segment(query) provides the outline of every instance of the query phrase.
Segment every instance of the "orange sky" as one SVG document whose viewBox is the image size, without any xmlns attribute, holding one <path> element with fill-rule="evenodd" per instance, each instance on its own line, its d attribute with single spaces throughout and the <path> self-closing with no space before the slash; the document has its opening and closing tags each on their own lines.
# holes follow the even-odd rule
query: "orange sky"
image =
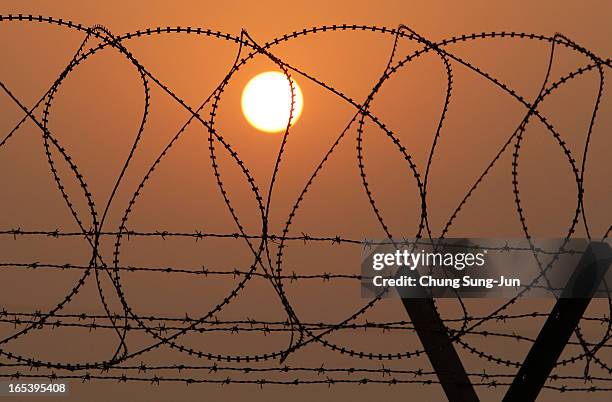
<svg viewBox="0 0 612 402">
<path fill-rule="evenodd" d="M 117 34 L 161 26 L 203 27 L 238 35 L 243 28 L 261 44 L 283 34 L 325 24 L 366 24 L 393 28 L 404 23 L 431 40 L 490 31 L 535 32 L 550 36 L 559 31 L 604 58 L 611 55 L 610 2 L 560 4 L 556 2 L 471 2 L 468 6 L 457 2 L 235 2 L 209 5 L 204 2 L 37 2 L 8 0 L 0 4 L 0 13 L 49 15 L 85 25 L 102 24 Z M 52 107 L 49 128 L 71 154 L 86 179 L 98 209 L 103 209 L 138 129 L 145 99 L 135 67 L 111 50 L 103 50 L 79 66 L 62 85 Z M 452 101 L 430 172 L 428 194 L 429 222 L 437 236 L 468 189 L 523 117 L 526 109 L 464 66 L 454 65 Z M 193 123 L 148 181 L 127 222 L 130 230 L 233 233 L 238 230 L 218 191 L 210 160 L 207 131 Z M 29 121 L 0 152 L 0 188 L 7 189 L 0 199 L 0 229 L 78 231 L 50 174 L 39 130 Z M 385 237 L 361 185 L 356 154 L 356 127 L 352 128 L 326 163 L 299 208 L 289 232 L 360 239 Z M 369 32 L 329 32 L 297 38 L 272 48 L 276 56 L 362 103 L 383 71 L 393 45 L 393 36 Z M 304 94 L 304 112 L 289 136 L 271 202 L 270 232 L 280 234 L 291 209 L 308 179 L 356 109 L 299 74 L 294 75 Z M 370 109 L 402 140 L 422 175 L 445 96 L 446 74 L 440 58 L 428 54 L 407 65 L 382 88 Z M 236 57 L 236 43 L 195 35 L 153 35 L 123 42 L 143 65 L 189 105 L 198 106 L 220 82 Z M 533 236 L 565 237 L 576 205 L 576 186 L 564 155 L 541 124 L 529 124 L 523 145 L 519 171 L 523 204 Z M 48 25 L 1 22 L 0 27 L 0 79 L 29 107 L 46 91 L 83 40 L 83 34 Z M 412 172 L 387 137 L 370 122 L 365 125 L 364 160 L 370 185 L 384 220 L 396 237 L 416 235 L 420 204 Z M 261 55 L 236 73 L 224 92 L 217 115 L 217 129 L 245 163 L 265 197 L 283 135 L 262 134 L 249 126 L 240 112 L 240 93 L 250 77 L 276 66 Z M 550 46 L 540 41 L 490 39 L 450 45 L 449 50 L 495 75 L 530 101 L 537 95 L 545 73 Z M 123 243 L 121 265 L 246 268 L 253 257 L 245 245 L 232 240 L 183 241 L 145 238 Z M 523 236 L 512 193 L 511 156 L 508 150 L 453 224 L 449 236 L 514 237 Z M 234 283 L 140 275 L 125 276 L 126 293 L 139 314 L 203 313 L 223 297 Z M 152 162 L 188 118 L 188 113 L 151 82 L 151 110 L 141 141 L 109 212 L 104 228 L 115 231 L 131 197 Z M 591 141 L 585 185 L 585 205 L 592 235 L 601 237 L 612 222 L 609 151 L 612 147 L 610 97 L 604 97 Z M 585 136 L 597 92 L 598 76 L 592 70 L 552 94 L 542 108 L 580 164 Z M 287 288 L 298 314 L 306 320 L 339 321 L 363 305 L 357 281 L 322 286 L 319 282 Z M 49 308 L 73 286 L 74 272 L 59 274 L 13 270 L 2 274 L 11 287 L 2 293 L 0 305 L 18 311 Z M 360 248 L 292 243 L 284 253 L 285 270 L 303 273 L 359 273 Z M 16 241 L 7 236 L 0 237 L 0 248 L 3 260 L 87 263 L 90 251 L 82 239 L 27 238 Z M 262 229 L 257 205 L 246 180 L 231 158 L 219 148 L 218 161 L 229 196 L 246 232 L 257 234 Z M 34 335 L 13 347 L 23 352 L 33 347 L 50 358 L 79 358 L 91 351 L 89 334 L 56 331 L 54 336 Z M 286 318 L 270 286 L 263 281 L 223 312 L 224 319 L 239 319 L 252 314 L 253 306 L 266 319 Z M 236 342 L 218 335 L 189 341 L 194 345 L 233 353 L 276 349 L 286 338 L 254 339 L 245 336 Z M 381 339 L 373 334 L 354 338 L 338 335 L 333 339 L 369 349 L 416 349 L 419 343 L 412 334 Z M 117 398 L 128 395 L 131 401 L 167 398 L 185 386 L 166 385 L 157 390 L 113 384 L 91 385 Z M 387 388 L 372 386 L 355 395 L 352 388 L 314 388 L 291 394 L 292 400 L 312 400 L 312 393 L 334 399 L 369 400 Z M 291 364 L 354 364 L 351 360 L 314 347 L 295 357 Z M 552 72 L 554 80 L 589 62 L 585 58 L 560 48 Z M 63 162 L 57 167 L 86 226 L 91 224 L 80 189 Z M 0 131 L 3 137 L 23 115 L 7 97 L 0 94 Z M 212 387 L 190 390 L 184 400 L 196 400 L 204 389 L 211 397 L 244 398 L 253 389 Z M 102 312 L 95 284 L 91 284 L 67 310 Z M 385 300 L 366 320 L 407 319 L 400 304 Z M 526 346 L 508 350 L 507 343 L 488 340 L 480 345 L 520 361 Z M 107 357 L 115 338 L 96 335 L 98 357 Z M 286 389 L 271 388 L 254 395 L 262 400 L 287 398 Z M 515 327 L 534 337 L 542 322 L 529 321 Z M 162 361 L 182 359 L 181 355 L 164 349 L 150 358 Z M 549 299 L 519 306 L 522 311 L 551 308 Z M 399 43 L 398 59 L 419 48 L 413 41 Z M 461 313 L 455 302 L 440 303 L 447 317 Z M 104 240 L 101 248 L 112 261 L 113 238 Z M 470 301 L 471 312 L 486 314 L 489 307 Z M 480 361 L 466 354 L 467 367 L 480 371 Z M 47 345 L 66 345 L 69 339 L 75 350 L 45 349 Z M 440 398 L 442 391 L 429 387 L 423 397 Z M 76 384 L 75 400 L 90 391 Z M 601 315 L 603 303 L 594 305 L 589 315 Z M 423 358 L 412 367 L 429 366 Z M 495 390 L 483 390 L 483 395 L 497 395 Z M 551 393 L 545 396 L 556 401 L 560 394 Z M 149 341 L 136 336 L 134 343 Z"/>
</svg>

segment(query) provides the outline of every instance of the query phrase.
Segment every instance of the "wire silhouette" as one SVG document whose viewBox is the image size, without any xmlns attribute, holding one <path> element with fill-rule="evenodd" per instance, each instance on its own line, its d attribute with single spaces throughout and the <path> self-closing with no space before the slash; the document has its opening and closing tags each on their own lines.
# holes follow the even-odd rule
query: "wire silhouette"
<svg viewBox="0 0 612 402">
<path fill-rule="evenodd" d="M 288 272 L 284 262 L 284 250 L 290 242 L 368 247 L 376 243 L 334 235 L 325 236 L 291 235 L 291 229 L 302 202 L 338 145 L 355 131 L 356 159 L 362 185 L 372 210 L 389 243 L 398 244 L 405 240 L 395 236 L 384 220 L 368 180 L 363 141 L 366 121 L 374 124 L 390 139 L 413 175 L 420 200 L 420 222 L 413 237 L 426 240 L 435 238 L 430 227 L 427 192 L 430 167 L 442 136 L 454 90 L 453 67 L 460 64 L 491 83 L 524 107 L 524 117 L 459 203 L 437 237 L 443 240 L 472 195 L 504 154 L 511 153 L 514 202 L 522 230 L 531 247 L 523 251 L 532 253 L 540 266 L 538 279 L 486 316 L 473 315 L 458 297 L 463 316 L 443 319 L 446 324 L 460 323 L 460 329 L 448 329 L 453 341 L 470 354 L 501 367 L 519 368 L 522 363 L 499 357 L 475 347 L 469 337 L 495 337 L 530 343 L 535 339 L 514 333 L 478 329 L 484 324 L 548 316 L 545 312 L 513 314 L 506 311 L 529 289 L 540 285 L 560 254 L 571 252 L 564 248 L 582 223 L 589 239 L 595 239 L 583 207 L 586 164 L 591 137 L 603 97 L 605 72 L 612 66 L 611 58 L 601 58 L 563 35 L 548 36 L 517 32 L 474 33 L 433 42 L 404 25 L 397 28 L 344 24 L 315 27 L 289 33 L 260 45 L 245 30 L 238 36 L 203 28 L 183 27 L 156 27 L 116 36 L 102 25 L 90 27 L 56 18 L 21 14 L 0 16 L 0 23 L 42 23 L 84 34 L 83 41 L 58 78 L 30 109 L 0 80 L 1 89 L 24 113 L 20 121 L 0 141 L 0 153 L 27 120 L 33 122 L 41 133 L 47 161 L 57 188 L 80 231 L 72 232 L 0 228 L 0 235 L 16 239 L 37 236 L 86 239 L 91 249 L 89 264 L 1 261 L 1 269 L 44 270 L 72 270 L 81 275 L 72 288 L 48 311 L 0 311 L 0 322 L 14 326 L 14 332 L 0 341 L 1 377 L 15 379 L 25 378 L 66 379 L 159 383 L 166 382 L 263 385 L 416 384 L 440 384 L 433 371 L 385 368 L 358 367 L 358 360 L 390 361 L 417 358 L 425 352 L 419 348 L 384 354 L 352 348 L 330 340 L 332 334 L 370 330 L 405 333 L 415 330 L 409 321 L 357 323 L 383 296 L 373 298 L 340 322 L 307 322 L 300 318 L 284 288 L 288 283 L 318 280 L 331 286 L 339 280 L 360 282 L 362 276 L 327 272 L 311 274 Z M 236 73 L 258 55 L 273 61 L 291 83 L 292 105 L 294 96 L 293 75 L 307 79 L 354 108 L 353 115 L 308 179 L 292 208 L 280 233 L 270 233 L 268 226 L 272 196 L 277 189 L 277 178 L 291 130 L 289 123 L 284 131 L 268 189 L 264 192 L 240 157 L 215 126 L 224 91 Z M 107 203 L 102 208 L 94 202 L 88 183 L 71 156 L 48 126 L 54 99 L 65 79 L 86 60 L 106 49 L 112 49 L 131 63 L 139 74 L 145 103 L 134 140 Z M 146 184 L 189 126 L 199 124 L 207 130 L 210 162 L 218 189 L 235 224 L 234 233 L 143 231 L 130 230 L 130 217 Z M 523 209 L 518 175 L 522 141 L 529 120 L 539 120 L 565 156 L 576 185 L 576 208 L 563 245 L 547 265 L 540 262 Z M 393 38 L 393 47 L 383 72 L 363 102 L 356 101 L 333 86 L 284 61 L 275 54 L 276 45 L 325 32 L 364 31 Z M 434 54 L 443 64 L 446 77 L 445 97 L 424 172 L 420 171 L 412 156 L 394 132 L 369 110 L 372 102 L 393 75 L 425 54 Z M 172 34 L 199 35 L 238 44 L 236 60 L 212 93 L 197 107 L 188 104 L 145 67 L 127 48 L 127 40 Z M 133 311 L 122 283 L 122 274 L 127 272 L 191 275 L 238 278 L 236 286 L 203 316 L 140 316 Z M 547 73 L 537 97 L 531 102 L 497 78 L 453 53 L 450 45 L 485 40 L 539 41 L 551 45 Z M 203 267 L 183 268 L 168 266 L 127 266 L 122 263 L 122 248 L 131 238 L 172 238 L 196 242 L 211 238 L 225 238 L 246 243 L 253 257 L 250 267 L 225 271 Z M 125 208 L 119 227 L 110 229 L 105 226 L 108 211 L 143 136 L 150 113 L 152 85 L 158 87 L 190 115 L 142 177 Z M 12 341 L 42 329 L 83 328 L 89 331 L 112 331 L 117 339 L 116 350 L 107 360 L 79 362 L 49 361 L 8 351 Z M 580 166 L 558 131 L 539 109 L 543 100 L 565 84 L 589 72 L 598 74 L 599 83 Z M 557 362 L 557 367 L 584 363 L 583 376 L 552 374 L 544 388 L 561 392 L 612 392 L 612 367 L 603 356 L 612 346 L 612 299 L 608 291 L 608 316 L 582 317 L 583 321 L 605 325 L 605 332 L 597 342 L 588 342 L 577 328 L 577 341 L 568 343 L 582 350 Z M 289 333 L 289 342 L 268 353 L 234 355 L 195 349 L 181 342 L 188 333 Z M 285 321 L 248 320 L 220 321 L 216 315 L 233 302 L 255 277 L 269 282 L 286 312 Z M 261 233 L 249 233 L 241 222 L 230 197 L 218 159 L 222 151 L 229 155 L 248 183 L 261 220 Z M 312 344 L 355 359 L 351 368 L 288 366 L 287 360 L 294 352 Z M 94 281 L 105 315 L 67 314 L 62 312 L 89 281 Z M 130 364 L 163 346 L 185 355 L 210 361 L 203 365 L 175 364 Z M 583 56 L 587 64 L 553 82 L 549 76 L 559 46 Z M 66 162 L 86 201 L 89 216 L 79 215 L 59 173 L 54 153 Z M 467 373 L 479 381 L 473 385 L 492 388 L 509 386 L 513 373 Z M 112 311 L 101 283 L 104 278 L 109 280 L 121 304 L 121 314 Z M 135 332 L 147 334 L 152 343 L 135 350 L 129 347 L 127 335 Z M 419 44 L 419 49 L 401 59 L 396 50 L 401 40 Z M 106 237 L 114 238 L 112 259 L 102 254 L 99 242 Z M 590 375 L 593 364 L 608 376 Z M 592 384 L 583 386 L 566 385 L 565 380 Z M 612 226 L 597 239 L 608 239 Z M 256 377 L 271 373 L 283 378 Z M 253 366 L 268 360 L 271 366 Z M 34 113 L 43 110 L 40 119 Z M 208 117 L 202 113 L 209 106 Z"/>
</svg>

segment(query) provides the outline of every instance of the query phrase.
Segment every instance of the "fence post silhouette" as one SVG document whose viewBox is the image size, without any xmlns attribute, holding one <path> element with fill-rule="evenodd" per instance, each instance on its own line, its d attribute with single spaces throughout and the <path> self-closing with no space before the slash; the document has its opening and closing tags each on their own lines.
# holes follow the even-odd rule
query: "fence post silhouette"
<svg viewBox="0 0 612 402">
<path fill-rule="evenodd" d="M 592 242 L 586 250 L 558 300 L 514 379 L 503 400 L 505 402 L 512 402 L 516 401 L 525 402 L 535 401 L 541 389 L 578 324 L 607 271 L 612 261 L 612 251 L 609 245 L 603 242 Z"/>
<path fill-rule="evenodd" d="M 449 402 L 478 402 L 479 400 L 462 363 L 450 339 L 447 328 L 439 315 L 431 298 L 424 294 L 422 298 L 402 298 L 402 302 L 414 326 L 416 332 L 435 371 Z M 410 275 L 409 271 L 400 273 Z"/>
</svg>

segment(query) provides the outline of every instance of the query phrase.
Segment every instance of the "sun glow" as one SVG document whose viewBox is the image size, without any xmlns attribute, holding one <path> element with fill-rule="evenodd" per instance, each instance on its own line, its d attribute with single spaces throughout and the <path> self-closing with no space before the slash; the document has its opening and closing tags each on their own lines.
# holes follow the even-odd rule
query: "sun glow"
<svg viewBox="0 0 612 402">
<path fill-rule="evenodd" d="M 243 113 L 248 122 L 254 127 L 261 131 L 271 133 L 284 131 L 286 129 L 290 114 L 291 106 L 291 89 L 290 82 L 285 74 L 275 71 L 268 71 L 257 75 L 249 81 L 242 92 L 241 103 Z M 292 79 L 294 90 L 294 107 L 290 125 L 294 125 L 298 120 L 302 112 L 303 106 L 303 98 L 301 90 L 297 83 Z"/>
</svg>

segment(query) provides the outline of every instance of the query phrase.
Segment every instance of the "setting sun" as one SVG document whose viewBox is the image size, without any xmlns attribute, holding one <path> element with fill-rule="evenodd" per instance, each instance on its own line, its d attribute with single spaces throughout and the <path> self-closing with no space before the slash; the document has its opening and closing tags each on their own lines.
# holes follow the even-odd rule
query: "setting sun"
<svg viewBox="0 0 612 402">
<path fill-rule="evenodd" d="M 290 114 L 291 106 L 291 89 L 289 80 L 283 73 L 274 71 L 268 71 L 257 75 L 249 81 L 242 92 L 241 103 L 243 113 L 248 122 L 258 130 L 271 133 L 283 131 L 286 129 Z M 301 90 L 295 80 L 292 80 L 294 85 L 294 94 L 295 104 L 291 121 L 291 125 L 295 124 L 301 115 L 303 107 L 303 98 Z"/>
</svg>

